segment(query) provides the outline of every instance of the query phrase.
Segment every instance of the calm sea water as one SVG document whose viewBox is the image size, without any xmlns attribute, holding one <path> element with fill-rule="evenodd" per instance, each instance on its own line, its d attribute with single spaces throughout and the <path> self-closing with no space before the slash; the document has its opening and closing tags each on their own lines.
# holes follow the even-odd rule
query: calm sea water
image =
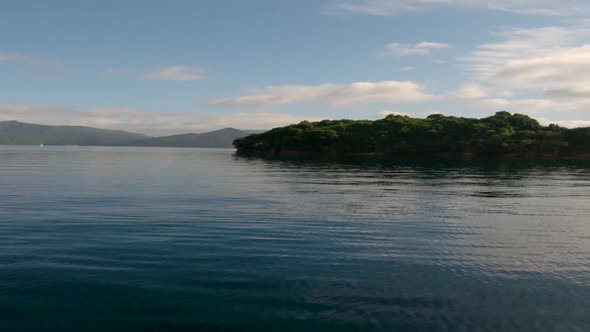
<svg viewBox="0 0 590 332">
<path fill-rule="evenodd" d="M 590 165 L 553 163 L 416 161 L 391 163 L 303 163 L 239 158 L 230 150 L 52 147 L 0 147 L 0 331 L 455 331 L 590 331 Z"/>
</svg>

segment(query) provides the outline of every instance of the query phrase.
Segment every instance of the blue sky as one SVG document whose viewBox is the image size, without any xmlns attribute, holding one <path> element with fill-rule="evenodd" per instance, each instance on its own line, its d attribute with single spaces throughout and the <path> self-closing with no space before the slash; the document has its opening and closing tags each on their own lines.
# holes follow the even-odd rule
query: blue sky
<svg viewBox="0 0 590 332">
<path fill-rule="evenodd" d="M 0 119 L 52 124 L 76 124 L 139 131 L 151 134 L 206 131 L 227 126 L 264 129 L 309 119 L 339 118 L 376 119 L 393 112 L 419 117 L 432 113 L 480 117 L 502 110 L 530 114 L 546 123 L 553 122 L 572 127 L 590 125 L 590 21 L 584 18 L 590 14 L 590 2 L 573 0 L 312 0 L 218 0 L 212 1 L 166 0 L 56 0 L 52 1 L 0 0 Z"/>
</svg>

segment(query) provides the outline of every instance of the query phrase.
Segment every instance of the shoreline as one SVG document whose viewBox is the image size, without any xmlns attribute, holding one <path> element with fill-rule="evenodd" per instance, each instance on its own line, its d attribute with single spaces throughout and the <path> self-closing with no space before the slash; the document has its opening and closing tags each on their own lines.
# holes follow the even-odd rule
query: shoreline
<svg viewBox="0 0 590 332">
<path fill-rule="evenodd" d="M 486 155 L 482 155 L 471 153 L 444 153 L 424 154 L 418 153 L 394 154 L 383 152 L 368 152 L 340 153 L 332 151 L 316 151 L 294 150 L 268 151 L 247 151 L 236 149 L 236 155 L 248 157 L 273 158 L 285 158 L 327 160 L 334 160 L 350 158 L 365 158 L 369 159 L 374 158 L 386 160 L 392 160 L 414 158 L 422 159 L 423 158 L 437 158 L 463 160 L 471 160 L 475 159 L 480 160 L 484 159 L 503 160 L 516 160 L 563 161 L 590 161 L 590 153 L 573 155 L 553 154 L 541 154 L 537 153 L 523 154 L 514 153 L 508 154 Z"/>
</svg>

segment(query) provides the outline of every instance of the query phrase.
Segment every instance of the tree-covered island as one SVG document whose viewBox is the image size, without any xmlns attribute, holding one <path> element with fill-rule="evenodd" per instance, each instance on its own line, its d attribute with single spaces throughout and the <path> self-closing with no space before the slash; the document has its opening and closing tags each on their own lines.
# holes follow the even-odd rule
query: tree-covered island
<svg viewBox="0 0 590 332">
<path fill-rule="evenodd" d="M 579 159 L 590 159 L 590 128 L 567 129 L 553 124 L 543 127 L 537 120 L 525 115 L 499 111 L 493 116 L 480 119 L 448 116 L 433 114 L 424 119 L 412 118 L 400 115 L 390 115 L 383 119 L 374 121 L 366 120 L 327 120 L 316 122 L 304 121 L 298 124 L 273 129 L 264 133 L 251 135 L 234 141 L 238 154 L 266 156 L 372 156 L 387 157 L 410 156 L 478 156 L 550 158 Z"/>
</svg>

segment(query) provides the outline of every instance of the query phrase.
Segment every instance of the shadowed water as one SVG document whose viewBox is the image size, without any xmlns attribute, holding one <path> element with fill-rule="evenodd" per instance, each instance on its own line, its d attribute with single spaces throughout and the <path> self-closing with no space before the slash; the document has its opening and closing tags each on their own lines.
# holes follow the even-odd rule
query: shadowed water
<svg viewBox="0 0 590 332">
<path fill-rule="evenodd" d="M 0 147 L 0 324 L 2 331 L 519 331 L 590 331 L 590 164 L 501 161 L 402 161 L 395 163 L 305 163 L 240 158 L 228 150 L 136 148 Z"/>
</svg>

